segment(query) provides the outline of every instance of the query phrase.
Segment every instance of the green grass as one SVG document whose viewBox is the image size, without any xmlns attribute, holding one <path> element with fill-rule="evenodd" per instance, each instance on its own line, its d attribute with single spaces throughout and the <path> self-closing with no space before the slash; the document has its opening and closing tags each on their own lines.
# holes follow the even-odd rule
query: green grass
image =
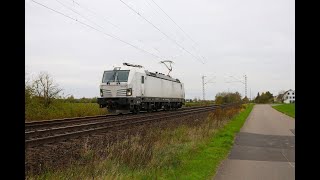
<svg viewBox="0 0 320 180">
<path fill-rule="evenodd" d="M 251 111 L 253 107 L 253 104 L 250 104 L 246 109 L 236 116 L 226 125 L 221 129 L 213 135 L 208 144 L 202 144 L 198 153 L 196 154 L 190 154 L 183 157 L 184 161 L 184 165 L 177 169 L 174 174 L 180 179 L 209 179 L 215 175 L 217 168 L 222 160 L 226 158 L 233 144 L 234 138 L 236 134 L 240 130 Z"/>
<path fill-rule="evenodd" d="M 295 118 L 295 105 L 294 103 L 292 104 L 283 104 L 275 106 L 272 106 L 272 107 L 280 112 L 284 113 L 285 114 L 294 118 Z"/>
<path fill-rule="evenodd" d="M 200 106 L 205 106 L 215 104 L 214 102 L 210 101 L 200 101 L 196 102 L 185 102 L 185 105 L 183 106 L 187 107 Z"/>
<path fill-rule="evenodd" d="M 28 176 L 27 179 L 93 179 L 131 179 L 209 179 L 213 177 L 219 164 L 228 154 L 233 144 L 235 134 L 239 131 L 253 107 L 253 104 L 244 106 L 247 107 L 239 113 L 235 108 L 228 111 L 215 111 L 215 113 L 209 115 L 206 121 L 189 126 L 185 125 L 181 125 L 173 129 L 156 129 L 149 131 L 147 135 L 141 136 L 135 136 L 113 145 L 104 153 L 110 155 L 103 159 L 92 159 L 83 165 L 72 165 L 71 167 L 53 171 L 48 171 L 42 174 L 33 176 Z M 92 153 L 89 151 L 82 156 L 85 158 Z M 167 126 L 172 127 L 172 123 Z"/>
<path fill-rule="evenodd" d="M 49 107 L 45 107 L 40 103 L 34 101 L 25 105 L 25 121 L 34 121 L 39 120 L 56 119 L 63 118 L 88 116 L 101 115 L 107 114 L 107 110 L 104 108 L 99 108 L 99 105 L 96 103 L 78 103 L 60 102 L 56 102 L 52 103 Z"/>
<path fill-rule="evenodd" d="M 75 117 L 93 116 L 98 115 L 102 115 L 107 114 L 107 109 L 105 108 L 99 108 L 99 105 L 96 103 L 75 103 L 71 102 L 53 101 L 53 103 L 48 107 L 46 107 L 41 103 L 35 99 L 30 99 L 25 105 L 25 121 L 33 121 L 44 120 L 55 119 Z M 213 102 L 203 102 L 199 101 L 201 102 L 186 102 L 185 107 L 199 106 L 203 106 L 213 104 Z"/>
</svg>

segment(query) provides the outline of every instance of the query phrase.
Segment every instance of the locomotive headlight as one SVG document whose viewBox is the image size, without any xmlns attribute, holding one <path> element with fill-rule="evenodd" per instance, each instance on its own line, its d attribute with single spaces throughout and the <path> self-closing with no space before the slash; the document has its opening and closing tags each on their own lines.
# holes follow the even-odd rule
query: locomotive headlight
<svg viewBox="0 0 320 180">
<path fill-rule="evenodd" d="M 127 96 L 131 96 L 132 94 L 132 88 L 128 88 L 130 89 L 127 89 L 126 94 Z"/>
<path fill-rule="evenodd" d="M 103 97 L 103 92 L 101 88 L 100 91 L 100 96 Z"/>
</svg>

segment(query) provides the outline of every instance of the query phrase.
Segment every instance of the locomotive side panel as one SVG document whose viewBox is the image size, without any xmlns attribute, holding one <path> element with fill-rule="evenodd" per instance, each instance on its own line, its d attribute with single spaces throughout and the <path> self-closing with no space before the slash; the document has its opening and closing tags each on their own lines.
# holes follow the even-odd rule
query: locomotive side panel
<svg viewBox="0 0 320 180">
<path fill-rule="evenodd" d="M 145 91 L 144 96 L 147 97 L 152 97 L 171 98 L 183 98 L 183 87 L 182 83 L 175 82 L 164 79 L 159 78 L 150 76 L 146 76 L 144 84 Z"/>
<path fill-rule="evenodd" d="M 135 72 L 131 72 L 133 73 L 133 75 L 132 79 L 130 83 L 130 87 L 132 87 L 132 97 L 137 97 L 142 96 L 143 92 L 142 94 L 141 81 L 140 81 L 142 73 Z"/>
</svg>

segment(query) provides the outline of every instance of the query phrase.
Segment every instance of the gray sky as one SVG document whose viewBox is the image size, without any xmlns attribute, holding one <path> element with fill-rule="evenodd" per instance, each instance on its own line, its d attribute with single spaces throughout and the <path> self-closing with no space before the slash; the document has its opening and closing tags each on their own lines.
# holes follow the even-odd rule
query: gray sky
<svg viewBox="0 0 320 180">
<path fill-rule="evenodd" d="M 250 99 L 250 89 L 253 98 L 259 92 L 268 90 L 275 95 L 281 90 L 295 89 L 295 6 L 294 1 L 288 0 L 164 0 L 121 0 L 94 0 L 34 0 L 38 2 L 109 34 L 116 36 L 125 41 L 165 59 L 174 60 L 172 76 L 179 79 L 185 84 L 186 98 L 202 97 L 202 84 L 201 75 L 207 75 L 207 81 L 215 76 L 214 83 L 206 84 L 206 99 L 214 99 L 216 93 L 224 91 L 237 91 L 244 95 L 244 85 L 240 83 L 225 83 L 233 80 L 230 75 L 242 79 L 245 73 L 248 78 L 248 95 Z M 45 71 L 52 75 L 54 79 L 64 90 L 65 95 L 72 94 L 76 97 L 92 97 L 99 96 L 99 85 L 101 81 L 103 71 L 109 69 L 114 65 L 126 62 L 143 65 L 147 70 L 168 73 L 164 65 L 159 64 L 160 59 L 141 51 L 43 7 L 30 0 L 25 0 L 26 14 L 25 33 L 26 37 L 26 71 L 31 78 L 41 71 Z M 142 18 L 127 7 L 125 2 L 172 39 L 171 40 Z M 182 31 L 157 7 L 155 2 L 184 30 Z M 190 52 L 193 56 L 180 48 L 177 44 Z M 205 60 L 204 65 L 199 59 Z"/>
</svg>

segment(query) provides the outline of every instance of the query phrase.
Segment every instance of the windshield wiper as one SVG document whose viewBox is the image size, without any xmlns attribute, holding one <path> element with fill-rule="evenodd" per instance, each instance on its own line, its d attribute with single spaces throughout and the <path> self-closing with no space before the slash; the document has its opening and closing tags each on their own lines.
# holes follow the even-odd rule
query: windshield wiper
<svg viewBox="0 0 320 180">
<path fill-rule="evenodd" d="M 117 71 L 114 71 L 113 77 L 114 81 L 117 81 L 120 85 L 120 82 L 117 76 L 116 77 Z"/>
<path fill-rule="evenodd" d="M 118 77 L 117 75 L 116 79 L 119 84 L 120 84 L 120 82 Z"/>
</svg>

